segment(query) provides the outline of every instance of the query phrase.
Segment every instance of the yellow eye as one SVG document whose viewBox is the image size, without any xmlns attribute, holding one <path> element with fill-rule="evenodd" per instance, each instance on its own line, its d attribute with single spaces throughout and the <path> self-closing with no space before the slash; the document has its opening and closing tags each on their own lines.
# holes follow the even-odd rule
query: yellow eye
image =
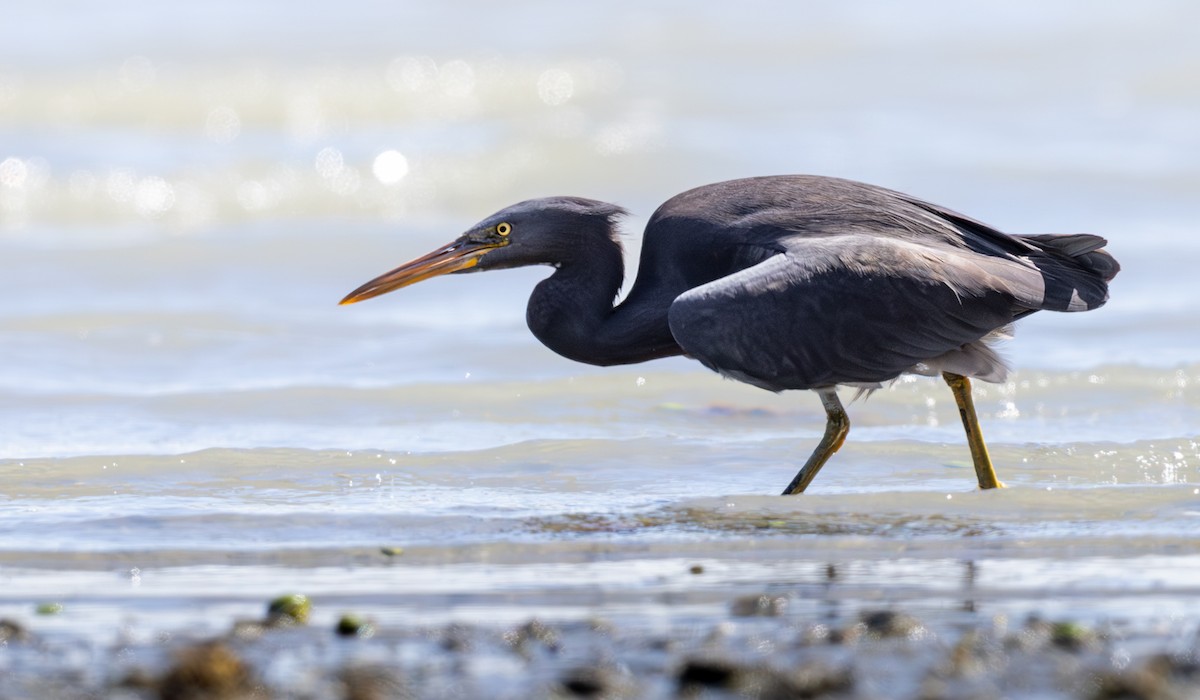
<svg viewBox="0 0 1200 700">
<path fill-rule="evenodd" d="M 499 235 L 504 236 L 508 236 L 513 228 L 509 223 L 505 222 L 497 225 L 495 230 Z"/>
</svg>

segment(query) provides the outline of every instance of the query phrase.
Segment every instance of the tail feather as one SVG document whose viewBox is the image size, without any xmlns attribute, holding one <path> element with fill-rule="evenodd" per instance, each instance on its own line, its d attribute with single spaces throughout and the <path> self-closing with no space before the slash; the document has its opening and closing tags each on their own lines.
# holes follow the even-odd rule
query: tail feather
<svg viewBox="0 0 1200 700">
<path fill-rule="evenodd" d="M 1071 258 L 1088 270 L 1107 282 L 1112 280 L 1120 270 L 1120 266 L 1113 256 L 1102 248 L 1108 243 L 1103 237 L 1090 234 L 1038 234 L 1036 235 L 1021 235 L 1020 238 L 1030 242 L 1044 250 L 1058 252 Z"/>
<path fill-rule="evenodd" d="M 1013 236 L 1033 249 L 1022 256 L 1038 268 L 1044 287 L 1041 299 L 1030 301 L 1029 310 L 1084 311 L 1101 307 L 1108 300 L 1108 283 L 1120 271 L 1120 264 L 1103 248 L 1107 242 L 1103 237 L 1087 234 L 1024 234 Z"/>
</svg>

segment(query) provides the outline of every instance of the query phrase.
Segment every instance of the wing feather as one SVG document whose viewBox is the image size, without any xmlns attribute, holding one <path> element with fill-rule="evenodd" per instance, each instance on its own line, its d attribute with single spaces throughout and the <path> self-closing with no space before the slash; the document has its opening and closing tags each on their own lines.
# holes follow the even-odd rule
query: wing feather
<svg viewBox="0 0 1200 700">
<path fill-rule="evenodd" d="M 804 389 L 841 384 L 870 384 L 889 380 L 920 365 L 957 352 L 979 364 L 979 353 L 966 348 L 1010 323 L 1043 294 L 1041 273 L 1022 259 L 985 256 L 972 251 L 926 247 L 913 242 L 852 233 L 837 236 L 809 237 L 788 242 L 786 251 L 752 267 L 690 290 L 676 298 L 667 315 L 672 333 L 685 352 L 722 374 L 771 390 Z M 992 379 L 1000 369 L 980 368 L 976 375 Z"/>
</svg>

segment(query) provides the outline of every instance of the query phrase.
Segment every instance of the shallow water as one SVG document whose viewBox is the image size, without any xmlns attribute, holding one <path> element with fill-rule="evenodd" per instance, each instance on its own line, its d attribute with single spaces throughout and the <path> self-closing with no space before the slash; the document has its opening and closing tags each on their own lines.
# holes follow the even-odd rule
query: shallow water
<svg viewBox="0 0 1200 700">
<path fill-rule="evenodd" d="M 137 1 L 58 10 L 21 6 L 22 21 L 0 24 L 0 443 L 0 616 L 22 621 L 69 661 L 103 681 L 96 659 L 131 638 L 152 649 L 157 635 L 215 635 L 283 591 L 303 591 L 316 599 L 315 625 L 353 608 L 393 629 L 458 622 L 506 627 L 533 617 L 566 622 L 605 617 L 631 633 L 721 623 L 736 596 L 784 590 L 793 623 L 852 618 L 861 609 L 896 604 L 945 631 L 1029 614 L 1137 629 L 1144 651 L 1194 646 L 1200 579 L 1200 333 L 1194 198 L 1200 184 L 1198 8 L 1171 0 L 1125 8 L 1019 2 L 966 14 L 946 3 L 764 5 L 564 8 L 537 2 L 413 8 L 359 1 L 324 7 L 222 4 L 202 13 Z M 820 435 L 824 417 L 814 395 L 770 394 L 723 380 L 682 358 L 613 370 L 574 365 L 539 346 L 524 327 L 524 301 L 543 270 L 439 279 L 348 309 L 335 302 L 361 282 L 448 239 L 497 207 L 532 196 L 572 193 L 620 202 L 634 212 L 624 226 L 630 251 L 658 201 L 702 182 L 773 172 L 810 172 L 862 179 L 910 192 L 1013 231 L 1087 231 L 1106 236 L 1123 267 L 1105 309 L 1084 315 L 1040 314 L 1022 322 L 1003 352 L 1016 370 L 1005 385 L 976 385 L 976 402 L 1006 491 L 977 494 L 952 398 L 940 382 L 908 377 L 850 406 L 851 438 L 802 499 L 775 498 Z M 56 618 L 32 614 L 42 600 L 66 606 Z"/>
</svg>

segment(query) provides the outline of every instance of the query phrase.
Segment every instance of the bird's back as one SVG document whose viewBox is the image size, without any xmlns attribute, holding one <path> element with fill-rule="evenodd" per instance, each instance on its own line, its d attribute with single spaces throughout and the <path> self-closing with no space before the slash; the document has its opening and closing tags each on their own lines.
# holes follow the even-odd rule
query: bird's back
<svg viewBox="0 0 1200 700">
<path fill-rule="evenodd" d="M 839 178 L 805 175 L 783 175 L 740 179 L 706 185 L 681 193 L 660 206 L 647 224 L 641 269 L 660 270 L 659 279 L 670 281 L 679 292 L 750 267 L 776 254 L 799 249 L 810 239 L 855 234 L 906 242 L 925 249 L 975 253 L 983 265 L 1000 261 L 1038 267 L 1046 283 L 1045 302 L 1028 309 L 1081 310 L 1099 307 L 1107 298 L 1107 284 L 1119 270 L 1119 265 L 1103 248 L 1105 239 L 1089 234 L 1009 235 L 955 211 L 885 188 Z M 672 263 L 682 258 L 691 261 L 690 266 Z M 680 269 L 688 271 L 688 279 L 677 278 Z M 992 272 L 1003 276 L 1003 265 Z"/>
</svg>

